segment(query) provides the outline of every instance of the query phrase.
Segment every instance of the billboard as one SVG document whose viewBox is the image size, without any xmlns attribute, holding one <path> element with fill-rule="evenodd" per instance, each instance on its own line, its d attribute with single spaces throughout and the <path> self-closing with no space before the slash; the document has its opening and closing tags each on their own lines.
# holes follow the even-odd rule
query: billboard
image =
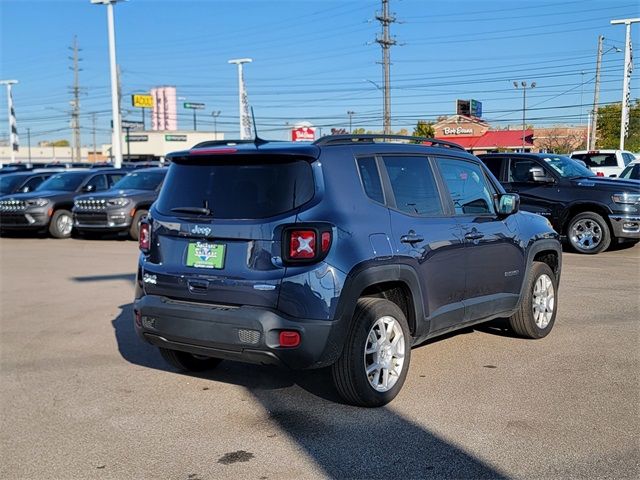
<svg viewBox="0 0 640 480">
<path fill-rule="evenodd" d="M 150 93 L 153 98 L 154 102 L 152 113 L 152 130 L 157 131 L 174 131 L 178 129 L 177 120 L 177 101 L 176 88 L 169 86 L 152 88 Z"/>
<path fill-rule="evenodd" d="M 148 94 L 134 94 L 130 97 L 132 97 L 132 106 L 138 108 L 154 108 L 154 99 L 152 95 Z"/>
<path fill-rule="evenodd" d="M 456 102 L 456 114 L 469 117 L 482 118 L 482 103 L 478 101 L 473 99 L 469 100 L 462 100 L 458 99 Z"/>
<path fill-rule="evenodd" d="M 303 141 L 309 141 L 311 142 L 315 140 L 315 128 L 308 126 L 299 126 L 291 129 L 291 137 L 292 141 L 296 142 Z"/>
</svg>

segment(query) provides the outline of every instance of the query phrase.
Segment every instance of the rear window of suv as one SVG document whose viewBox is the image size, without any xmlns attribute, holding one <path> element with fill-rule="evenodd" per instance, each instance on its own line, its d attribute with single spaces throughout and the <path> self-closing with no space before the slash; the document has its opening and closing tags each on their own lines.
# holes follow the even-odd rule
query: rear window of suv
<svg viewBox="0 0 640 480">
<path fill-rule="evenodd" d="M 296 209 L 311 200 L 314 194 L 314 184 L 311 166 L 306 160 L 296 159 L 283 159 L 276 157 L 245 158 L 234 156 L 228 160 L 222 159 L 204 163 L 198 158 L 198 165 L 174 162 L 170 167 L 156 205 L 159 212 L 169 215 L 176 215 L 171 209 L 182 208 L 209 208 L 212 218 L 229 219 L 257 219 L 275 216 Z"/>
<path fill-rule="evenodd" d="M 617 159 L 615 153 L 588 153 L 584 154 L 575 154 L 570 157 L 576 159 L 583 160 L 588 167 L 617 167 L 618 165 Z"/>
</svg>

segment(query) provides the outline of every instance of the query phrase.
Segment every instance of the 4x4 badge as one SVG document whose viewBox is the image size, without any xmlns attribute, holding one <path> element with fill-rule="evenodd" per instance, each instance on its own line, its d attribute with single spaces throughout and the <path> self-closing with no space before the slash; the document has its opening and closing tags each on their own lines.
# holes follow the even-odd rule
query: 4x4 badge
<svg viewBox="0 0 640 480">
<path fill-rule="evenodd" d="M 208 236 L 211 232 L 212 229 L 210 227 L 204 226 L 195 225 L 191 228 L 190 232 L 193 234 L 199 234 Z"/>
</svg>

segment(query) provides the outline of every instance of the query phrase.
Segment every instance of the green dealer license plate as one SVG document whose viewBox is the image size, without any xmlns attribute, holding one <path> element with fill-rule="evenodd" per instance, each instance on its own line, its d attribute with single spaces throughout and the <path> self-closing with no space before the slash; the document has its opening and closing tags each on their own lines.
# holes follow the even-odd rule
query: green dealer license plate
<svg viewBox="0 0 640 480">
<path fill-rule="evenodd" d="M 206 242 L 197 242 L 193 243 L 189 243 L 186 262 L 186 266 L 199 268 L 220 269 L 224 268 L 225 245 L 208 243 Z"/>
</svg>

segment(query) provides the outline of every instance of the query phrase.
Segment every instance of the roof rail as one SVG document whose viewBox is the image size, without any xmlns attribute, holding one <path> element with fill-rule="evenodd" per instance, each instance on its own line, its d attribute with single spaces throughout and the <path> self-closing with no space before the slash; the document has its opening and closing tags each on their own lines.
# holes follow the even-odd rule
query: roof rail
<svg viewBox="0 0 640 480">
<path fill-rule="evenodd" d="M 345 144 L 360 142 L 364 142 L 375 143 L 375 139 L 381 139 L 404 140 L 422 144 L 427 142 L 432 146 L 436 146 L 452 148 L 465 151 L 463 147 L 453 142 L 431 138 L 392 134 L 348 134 L 344 135 L 330 135 L 322 137 L 313 143 L 318 146 Z"/>
</svg>

